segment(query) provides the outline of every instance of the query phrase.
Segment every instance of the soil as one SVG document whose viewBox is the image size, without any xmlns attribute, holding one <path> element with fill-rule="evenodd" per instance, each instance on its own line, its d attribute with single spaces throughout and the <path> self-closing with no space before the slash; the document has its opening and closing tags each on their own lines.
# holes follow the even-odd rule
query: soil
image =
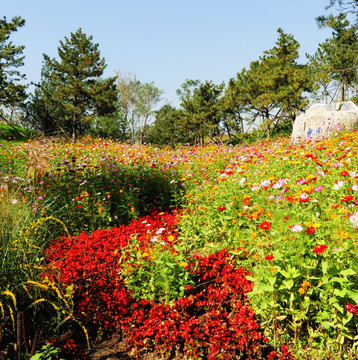
<svg viewBox="0 0 358 360">
<path fill-rule="evenodd" d="M 115 335 L 110 339 L 93 346 L 90 355 L 91 360 L 136 360 L 136 357 L 132 355 L 128 345 L 125 340 L 121 339 L 120 335 Z M 163 358 L 154 353 L 146 353 L 148 354 L 141 355 L 140 360 L 164 360 Z M 178 352 L 172 360 L 190 360 L 187 356 L 179 353 Z"/>
</svg>

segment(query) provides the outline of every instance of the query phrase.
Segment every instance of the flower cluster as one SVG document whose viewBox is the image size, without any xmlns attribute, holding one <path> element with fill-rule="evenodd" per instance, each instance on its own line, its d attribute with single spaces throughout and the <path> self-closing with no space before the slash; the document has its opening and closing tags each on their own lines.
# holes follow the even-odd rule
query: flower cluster
<svg viewBox="0 0 358 360">
<path fill-rule="evenodd" d="M 245 294 L 252 290 L 252 283 L 246 279 L 247 273 L 244 268 L 235 266 L 235 262 L 226 249 L 206 257 L 194 256 L 195 261 L 190 263 L 188 269 L 195 278 L 196 286 L 187 286 L 187 295 L 173 302 L 172 306 L 153 303 L 145 318 L 134 317 L 134 323 L 138 324 L 135 328 L 131 328 L 130 337 L 130 342 L 134 351 L 138 357 L 144 352 L 158 350 L 165 356 L 173 355 L 177 349 L 194 358 L 216 359 L 220 357 L 227 359 L 235 359 L 241 354 L 245 354 L 251 359 L 261 359 L 265 357 L 272 359 L 294 359 L 285 347 L 282 352 L 274 352 L 268 343 L 268 339 L 264 336 L 259 324 L 255 318 L 254 311 L 250 306 Z"/>
</svg>

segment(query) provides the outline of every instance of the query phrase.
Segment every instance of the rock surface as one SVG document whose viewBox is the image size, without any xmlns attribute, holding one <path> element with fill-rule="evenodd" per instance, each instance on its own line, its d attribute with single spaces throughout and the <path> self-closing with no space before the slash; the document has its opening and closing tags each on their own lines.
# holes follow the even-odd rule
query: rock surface
<svg viewBox="0 0 358 360">
<path fill-rule="evenodd" d="M 316 104 L 312 106 L 303 114 L 297 117 L 294 123 L 292 135 L 292 139 L 296 139 L 300 138 L 305 139 L 316 138 L 324 136 L 324 137 L 328 136 L 343 127 L 347 128 L 358 127 L 358 108 L 351 100 L 346 102 L 342 102 L 329 104 Z"/>
</svg>

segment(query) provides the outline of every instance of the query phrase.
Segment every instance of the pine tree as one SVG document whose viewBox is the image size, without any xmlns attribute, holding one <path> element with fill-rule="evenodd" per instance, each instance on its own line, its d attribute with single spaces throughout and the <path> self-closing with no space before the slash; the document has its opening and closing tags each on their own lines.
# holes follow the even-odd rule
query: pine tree
<svg viewBox="0 0 358 360">
<path fill-rule="evenodd" d="M 213 139 L 215 137 L 220 137 L 219 125 L 223 117 L 223 105 L 221 97 L 224 86 L 224 84 L 216 85 L 210 81 L 206 81 L 194 89 L 191 96 L 189 95 L 183 99 L 181 105 L 183 109 L 183 124 L 185 128 L 192 132 L 195 142 L 203 145 L 206 135 Z"/>
<path fill-rule="evenodd" d="M 44 80 L 47 85 L 43 87 L 45 98 L 48 101 L 59 106 L 64 109 L 64 119 L 58 119 L 58 121 L 64 121 L 63 128 L 68 129 L 71 133 L 74 140 L 78 134 L 83 134 L 90 126 L 91 122 L 98 116 L 106 115 L 116 111 L 117 91 L 115 87 L 115 78 L 100 80 L 106 66 L 104 58 L 100 57 L 99 45 L 92 42 L 92 36 L 88 36 L 78 29 L 76 33 L 71 33 L 70 38 L 65 37 L 65 41 L 60 41 L 60 46 L 58 49 L 59 60 L 49 58 L 45 53 L 44 56 L 44 65 L 49 69 L 48 74 L 48 78 Z"/>
<path fill-rule="evenodd" d="M 356 27 L 350 25 L 350 23 L 346 18 L 346 14 L 340 14 L 337 16 L 321 17 L 317 19 L 318 23 L 320 27 L 328 27 L 332 29 L 332 38 L 327 39 L 324 43 L 319 44 L 318 50 L 314 56 L 309 57 L 311 62 L 319 71 L 318 82 L 322 83 L 322 79 L 331 79 L 335 81 L 340 92 L 339 100 L 343 101 L 349 98 L 349 89 L 358 84 L 358 33 Z"/>
<path fill-rule="evenodd" d="M 237 87 L 238 100 L 245 106 L 246 110 L 254 114 L 254 119 L 258 116 L 265 120 L 268 138 L 274 129 L 278 124 L 288 120 L 292 123 L 300 110 L 301 110 L 308 104 L 308 100 L 304 97 L 304 92 L 312 92 L 314 85 L 310 69 L 307 65 L 301 65 L 297 63 L 299 44 L 290 34 L 285 34 L 282 29 L 278 29 L 279 36 L 276 42 L 276 46 L 269 50 L 265 51 L 263 56 L 258 60 L 251 63 L 249 69 L 237 74 L 237 78 L 231 80 L 231 87 Z"/>
<path fill-rule="evenodd" d="M 15 46 L 10 39 L 10 35 L 24 25 L 26 21 L 18 17 L 14 17 L 9 23 L 4 16 L 4 18 L 0 20 L 0 105 L 14 109 L 15 106 L 21 104 L 26 97 L 25 88 L 26 90 L 26 85 L 20 84 L 21 80 L 25 79 L 25 75 L 21 74 L 17 69 L 24 65 L 24 58 L 23 54 L 24 46 Z"/>
</svg>

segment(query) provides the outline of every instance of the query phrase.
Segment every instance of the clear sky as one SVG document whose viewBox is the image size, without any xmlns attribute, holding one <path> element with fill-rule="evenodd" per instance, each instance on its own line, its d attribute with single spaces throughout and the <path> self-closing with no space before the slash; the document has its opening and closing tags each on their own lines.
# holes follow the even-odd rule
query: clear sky
<svg viewBox="0 0 358 360">
<path fill-rule="evenodd" d="M 332 35 L 329 29 L 318 29 L 315 18 L 321 14 L 329 15 L 325 8 L 329 0 L 194 0 L 48 0 L 0 0 L 0 17 L 6 16 L 9 21 L 16 14 L 25 19 L 26 25 L 15 32 L 11 38 L 15 45 L 25 45 L 25 66 L 19 69 L 27 75 L 27 81 L 39 82 L 44 52 L 51 57 L 57 57 L 57 49 L 59 42 L 81 27 L 83 32 L 93 36 L 93 42 L 98 43 L 102 55 L 106 61 L 105 76 L 113 76 L 118 69 L 123 73 L 133 73 L 141 82 L 152 82 L 164 92 L 164 100 L 177 107 L 179 103 L 176 91 L 186 79 L 210 80 L 217 84 L 225 82 L 262 55 L 264 51 L 273 47 L 277 39 L 277 30 L 280 26 L 286 33 L 291 33 L 301 46 L 299 63 L 306 63 L 305 53 L 313 54 L 319 43 Z"/>
</svg>

